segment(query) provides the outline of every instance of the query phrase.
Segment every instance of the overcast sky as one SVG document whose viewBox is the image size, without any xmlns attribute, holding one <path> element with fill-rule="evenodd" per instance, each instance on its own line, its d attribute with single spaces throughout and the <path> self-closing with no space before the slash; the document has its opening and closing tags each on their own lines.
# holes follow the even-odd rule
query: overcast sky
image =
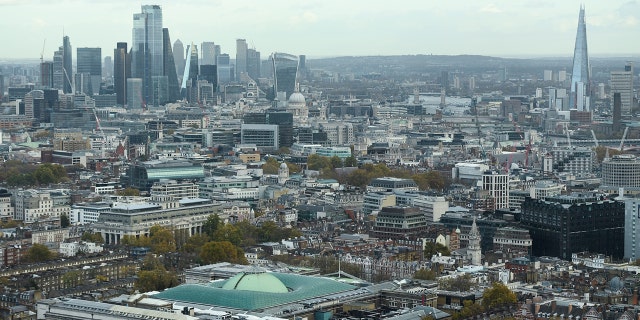
<svg viewBox="0 0 640 320">
<path fill-rule="evenodd" d="M 590 55 L 638 55 L 640 51 L 640 2 L 633 0 L 495 0 L 293 0 L 159 0 L 151 3 L 126 0 L 0 0 L 0 58 L 39 58 L 45 40 L 44 58 L 51 61 L 54 51 L 61 45 L 63 33 L 69 36 L 73 49 L 80 47 L 101 47 L 103 55 L 112 55 L 116 42 L 125 41 L 131 44 L 132 15 L 140 11 L 141 4 L 158 4 L 162 6 L 164 27 L 169 28 L 172 41 L 179 39 L 184 43 L 212 41 L 221 46 L 223 52 L 235 57 L 235 39 L 244 38 L 265 57 L 275 51 L 306 55 L 310 57 L 353 55 L 444 54 L 478 54 L 504 57 L 553 56 L 572 56 L 580 4 L 584 4 L 586 8 L 588 46 Z"/>
</svg>

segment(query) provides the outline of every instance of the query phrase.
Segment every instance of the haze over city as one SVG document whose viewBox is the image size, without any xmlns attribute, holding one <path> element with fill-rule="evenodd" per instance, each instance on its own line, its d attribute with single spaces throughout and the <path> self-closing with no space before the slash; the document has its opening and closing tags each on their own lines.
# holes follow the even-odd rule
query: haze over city
<svg viewBox="0 0 640 320">
<path fill-rule="evenodd" d="M 233 52 L 236 38 L 246 38 L 250 46 L 265 52 L 282 51 L 317 57 L 347 55 L 456 54 L 476 54 L 506 57 L 569 56 L 573 53 L 576 19 L 580 5 L 585 5 L 590 55 L 626 56 L 637 54 L 637 45 L 631 39 L 637 36 L 640 12 L 640 3 L 636 1 L 459 1 L 396 1 L 391 5 L 385 1 L 295 1 L 287 0 L 265 1 L 156 1 L 163 9 L 164 26 L 169 28 L 173 39 L 180 39 L 186 44 L 191 42 L 214 41 L 225 51 Z M 50 60 L 63 35 L 70 36 L 72 47 L 101 47 L 103 54 L 108 54 L 117 42 L 131 42 L 132 15 L 140 10 L 140 2 L 119 0 L 111 1 L 59 0 L 51 1 L 36 1 L 0 0 L 1 28 L 5 45 L 0 49 L 0 59 L 38 59 L 44 47 L 44 58 Z"/>
</svg>

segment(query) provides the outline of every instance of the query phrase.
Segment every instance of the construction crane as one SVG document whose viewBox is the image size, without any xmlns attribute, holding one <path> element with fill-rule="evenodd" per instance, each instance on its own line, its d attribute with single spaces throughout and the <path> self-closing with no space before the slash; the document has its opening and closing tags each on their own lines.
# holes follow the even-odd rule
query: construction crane
<svg viewBox="0 0 640 320">
<path fill-rule="evenodd" d="M 619 148 L 620 151 L 623 151 L 624 142 L 626 138 L 628 131 L 629 127 L 627 126 L 624 131 L 623 136 L 622 136 Z"/>
<path fill-rule="evenodd" d="M 596 135 L 594 131 L 595 130 L 591 130 L 591 133 L 593 137 L 595 145 L 595 147 L 598 147 L 599 145 Z"/>
</svg>

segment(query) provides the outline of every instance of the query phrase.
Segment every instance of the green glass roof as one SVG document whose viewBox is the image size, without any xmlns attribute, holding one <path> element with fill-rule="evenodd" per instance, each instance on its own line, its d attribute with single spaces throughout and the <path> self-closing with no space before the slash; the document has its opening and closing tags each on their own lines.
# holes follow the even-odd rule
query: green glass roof
<svg viewBox="0 0 640 320">
<path fill-rule="evenodd" d="M 285 285 L 276 277 L 272 274 L 264 272 L 262 273 L 240 273 L 226 281 L 222 288 L 228 290 L 241 290 L 276 293 L 285 293 L 289 291 Z"/>
<path fill-rule="evenodd" d="M 340 292 L 357 289 L 358 287 L 326 278 L 280 273 L 241 273 L 227 280 L 202 284 L 186 284 L 166 290 L 153 296 L 155 298 L 231 308 L 250 311 L 323 296 Z"/>
</svg>

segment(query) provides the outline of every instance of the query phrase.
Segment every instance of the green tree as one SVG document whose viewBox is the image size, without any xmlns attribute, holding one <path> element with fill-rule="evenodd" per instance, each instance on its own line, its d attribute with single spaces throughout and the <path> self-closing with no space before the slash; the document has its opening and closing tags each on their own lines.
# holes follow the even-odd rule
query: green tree
<svg viewBox="0 0 640 320">
<path fill-rule="evenodd" d="M 343 163 L 342 159 L 341 159 L 337 156 L 332 156 L 330 159 L 330 161 L 332 169 L 338 168 L 342 168 L 343 167 Z"/>
<path fill-rule="evenodd" d="M 357 169 L 348 175 L 346 179 L 346 183 L 350 185 L 355 186 L 362 188 L 366 187 L 369 183 L 371 180 L 367 171 L 363 169 Z"/>
<path fill-rule="evenodd" d="M 62 228 L 66 228 L 70 226 L 70 221 L 69 217 L 65 214 L 62 214 L 60 217 L 60 224 Z"/>
<path fill-rule="evenodd" d="M 63 276 L 62 281 L 66 288 L 72 288 L 77 287 L 77 286 L 82 284 L 82 272 L 78 270 L 70 270 L 72 271 L 67 271 Z"/>
<path fill-rule="evenodd" d="M 263 165 L 262 167 L 264 175 L 265 174 L 277 174 L 280 166 L 280 163 L 273 157 L 269 157 Z"/>
<path fill-rule="evenodd" d="M 474 284 L 470 275 L 466 273 L 465 275 L 459 276 L 455 278 L 445 279 L 441 279 L 439 282 L 439 287 L 445 290 L 452 291 L 459 291 L 461 292 L 468 291 L 472 288 Z"/>
<path fill-rule="evenodd" d="M 433 242 L 426 242 L 425 244 L 424 253 L 424 257 L 428 259 L 429 259 L 433 256 L 439 253 L 444 256 L 449 256 L 450 254 L 450 250 L 445 246 L 439 243 Z"/>
<path fill-rule="evenodd" d="M 140 196 L 140 190 L 137 189 L 132 187 L 128 187 L 124 189 L 122 189 L 117 191 L 117 195 L 122 196 Z"/>
<path fill-rule="evenodd" d="M 290 174 L 298 173 L 302 171 L 301 167 L 300 166 L 293 163 L 285 162 L 288 168 Z"/>
<path fill-rule="evenodd" d="M 55 253 L 49 250 L 45 245 L 39 244 L 34 244 L 26 251 L 26 259 L 30 262 L 43 262 L 51 260 L 55 258 Z"/>
<path fill-rule="evenodd" d="M 37 182 L 38 184 L 43 185 L 51 184 L 56 182 L 56 178 L 54 175 L 53 171 L 49 168 L 44 166 L 40 166 L 33 174 L 33 176 Z"/>
<path fill-rule="evenodd" d="M 152 252 L 158 254 L 163 254 L 176 251 L 176 244 L 174 235 L 172 230 L 158 225 L 155 225 L 150 228 L 150 243 Z"/>
<path fill-rule="evenodd" d="M 414 273 L 414 279 L 425 280 L 433 280 L 436 278 L 436 274 L 434 271 L 427 269 L 421 268 Z"/>
<path fill-rule="evenodd" d="M 439 171 L 431 170 L 426 172 L 413 175 L 411 178 L 415 181 L 421 191 L 422 190 L 432 189 L 441 190 L 446 187 L 446 183 L 445 178 L 441 175 Z"/>
<path fill-rule="evenodd" d="M 101 234 L 101 233 L 84 232 L 81 237 L 81 240 L 89 242 L 100 243 L 104 243 L 104 240 Z"/>
<path fill-rule="evenodd" d="M 143 261 L 139 272 L 138 272 L 134 287 L 141 292 L 157 291 L 172 287 L 178 284 L 177 276 L 173 273 L 166 270 L 160 261 L 160 260 L 150 255 L 148 255 Z"/>
<path fill-rule="evenodd" d="M 453 319 L 458 320 L 471 318 L 484 312 L 484 308 L 481 305 L 470 300 L 464 300 L 463 303 L 463 307 L 460 312 L 456 313 L 453 315 Z"/>
<path fill-rule="evenodd" d="M 327 167 L 331 167 L 331 163 L 328 157 L 321 156 L 316 154 L 312 154 L 308 156 L 307 161 L 307 168 L 310 170 L 320 170 Z"/>
<path fill-rule="evenodd" d="M 242 239 L 242 234 L 238 228 L 231 224 L 225 224 L 220 227 L 214 232 L 213 241 L 227 241 L 231 243 L 235 246 L 241 245 Z"/>
<path fill-rule="evenodd" d="M 182 248 L 182 251 L 189 253 L 193 253 L 197 255 L 199 255 L 201 249 L 203 245 L 209 241 L 209 237 L 207 235 L 201 234 L 196 234 L 188 238 L 186 242 Z"/>
<path fill-rule="evenodd" d="M 346 167 L 357 167 L 357 159 L 353 156 L 348 156 L 350 157 L 345 158 L 344 165 Z"/>
<path fill-rule="evenodd" d="M 203 245 L 200 253 L 200 257 L 204 263 L 210 264 L 220 262 L 227 262 L 241 264 L 248 264 L 245 256 L 243 250 L 235 246 L 231 243 L 227 241 L 212 241 Z"/>
<path fill-rule="evenodd" d="M 214 234 L 217 229 L 223 224 L 220 218 L 217 214 L 213 214 L 208 216 L 207 219 L 203 225 L 202 229 L 203 233 L 207 235 L 210 239 L 213 239 Z"/>
<path fill-rule="evenodd" d="M 514 305 L 517 301 L 515 293 L 510 290 L 507 286 L 500 282 L 494 282 L 491 288 L 486 289 L 483 294 L 482 304 L 484 308 L 488 310 L 495 309 L 507 306 Z"/>
</svg>

